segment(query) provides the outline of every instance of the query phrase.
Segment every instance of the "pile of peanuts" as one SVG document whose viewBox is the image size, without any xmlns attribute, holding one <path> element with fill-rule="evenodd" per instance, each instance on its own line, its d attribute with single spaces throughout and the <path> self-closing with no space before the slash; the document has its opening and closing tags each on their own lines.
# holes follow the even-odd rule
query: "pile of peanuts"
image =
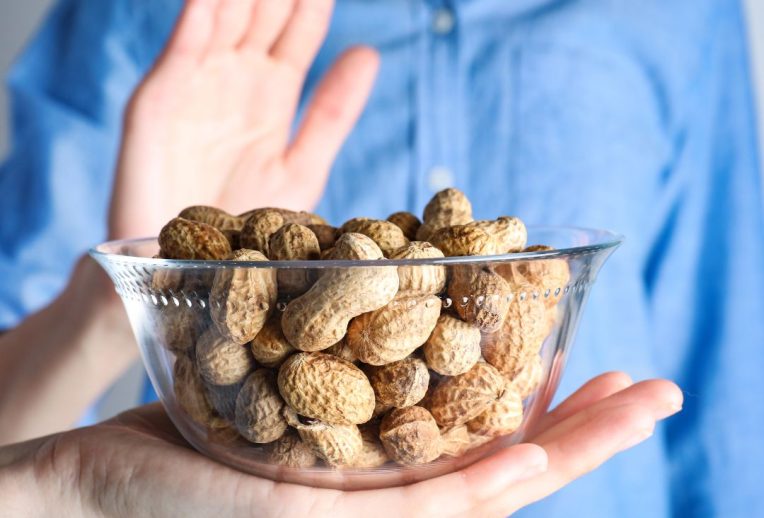
<svg viewBox="0 0 764 518">
<path fill-rule="evenodd" d="M 337 229 L 315 214 L 277 209 L 259 209 L 237 216 L 209 207 L 189 207 L 164 227 L 159 237 L 160 257 L 166 259 L 265 262 L 313 261 L 322 268 L 253 267 L 189 270 L 160 268 L 153 274 L 152 288 L 160 292 L 203 293 L 208 302 L 203 309 L 185 304 L 164 306 L 157 314 L 158 339 L 174 356 L 174 391 L 177 404 L 188 417 L 206 431 L 209 440 L 258 448 L 267 462 L 300 469 L 323 464 L 335 468 L 376 468 L 392 462 L 402 465 L 424 464 L 445 456 L 458 456 L 492 439 L 515 432 L 524 421 L 524 401 L 537 389 L 544 375 L 540 350 L 556 324 L 560 289 L 571 280 L 567 262 L 558 258 L 445 265 L 437 259 L 460 256 L 488 256 L 552 249 L 544 246 L 526 247 L 527 228 L 518 218 L 503 217 L 490 221 L 473 221 L 471 204 L 462 192 L 449 188 L 435 195 L 424 211 L 423 220 L 403 211 L 384 220 L 354 218 Z M 333 266 L 322 261 L 363 260 L 362 266 Z M 419 262 L 387 265 L 390 260 L 424 260 Z"/>
</svg>

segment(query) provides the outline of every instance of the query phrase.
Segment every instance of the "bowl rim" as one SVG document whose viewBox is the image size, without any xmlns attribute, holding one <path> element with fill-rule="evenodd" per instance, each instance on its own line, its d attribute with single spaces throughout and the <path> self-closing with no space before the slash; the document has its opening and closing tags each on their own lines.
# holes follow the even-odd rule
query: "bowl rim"
<svg viewBox="0 0 764 518">
<path fill-rule="evenodd" d="M 184 268 L 195 269 L 268 268 L 317 269 L 359 267 L 444 265 L 481 264 L 491 262 L 509 262 L 574 257 L 602 252 L 620 246 L 625 239 L 623 235 L 611 231 L 571 226 L 528 226 L 529 231 L 562 231 L 586 233 L 600 238 L 588 245 L 543 251 L 514 253 L 486 256 L 470 256 L 416 259 L 343 260 L 256 261 L 208 260 L 182 260 L 140 257 L 115 253 L 103 249 L 108 248 L 117 248 L 157 241 L 157 237 L 140 238 L 108 241 L 92 247 L 88 254 L 99 262 L 114 263 L 124 263 L 161 268 L 180 269 Z"/>
</svg>

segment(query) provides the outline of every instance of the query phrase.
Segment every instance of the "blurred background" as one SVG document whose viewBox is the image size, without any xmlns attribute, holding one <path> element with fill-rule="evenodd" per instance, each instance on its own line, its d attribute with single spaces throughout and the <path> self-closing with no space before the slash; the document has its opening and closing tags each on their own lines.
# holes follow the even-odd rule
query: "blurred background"
<svg viewBox="0 0 764 518">
<path fill-rule="evenodd" d="M 23 47 L 25 42 L 40 21 L 48 7 L 52 4 L 54 0 L 0 0 L 0 77 L 5 77 L 6 73 L 14 58 Z M 764 0 L 744 0 L 747 5 L 752 49 L 752 59 L 755 70 L 755 75 L 759 93 L 758 98 L 764 100 Z M 7 122 L 8 118 L 6 92 L 3 88 L 0 94 L 0 157 L 5 155 L 8 144 Z M 764 102 L 759 101 L 760 118 L 760 149 L 764 149 L 764 117 Z"/>
<path fill-rule="evenodd" d="M 37 27 L 54 0 L 0 0 L 0 78 L 4 78 L 13 61 Z M 751 49 L 751 57 L 755 79 L 757 84 L 760 128 L 759 136 L 760 142 L 760 150 L 764 150 L 764 0 L 745 0 L 748 14 Z M 105 397 L 98 406 L 99 418 L 106 418 L 123 409 L 133 406 L 138 399 L 142 383 L 142 366 L 136 365 Z M 3 81 L 3 86 L 0 90 L 0 161 L 5 156 L 9 145 L 7 92 Z"/>
</svg>

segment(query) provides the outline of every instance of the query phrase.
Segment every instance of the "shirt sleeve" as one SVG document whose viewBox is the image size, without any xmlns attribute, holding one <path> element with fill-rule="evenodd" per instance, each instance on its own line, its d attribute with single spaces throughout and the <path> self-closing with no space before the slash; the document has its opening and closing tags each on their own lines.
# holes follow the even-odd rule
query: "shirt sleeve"
<svg viewBox="0 0 764 518">
<path fill-rule="evenodd" d="M 48 303 L 62 289 L 77 258 L 105 236 L 107 210 L 120 134 L 122 110 L 141 75 L 138 49 L 130 47 L 128 36 L 135 29 L 128 1 L 60 0 L 11 71 L 8 82 L 12 116 L 12 137 L 10 154 L 0 168 L 0 279 L 0 330 L 12 327 L 23 317 Z"/>
<path fill-rule="evenodd" d="M 650 299 L 658 361 L 664 375 L 678 381 L 685 394 L 684 410 L 662 429 L 670 464 L 672 485 L 669 492 L 674 516 L 764 516 L 764 497 L 759 486 L 760 470 L 764 462 L 764 444 L 761 439 L 764 414 L 761 396 L 764 392 L 764 297 L 764 216 L 760 170 L 757 154 L 756 123 L 742 14 L 732 1 L 712 13 L 714 30 L 702 43 L 703 63 L 697 77 L 692 78 L 682 96 L 682 110 L 674 137 L 676 149 L 675 161 L 662 187 L 669 194 L 666 205 L 656 207 L 656 221 L 662 222 L 656 233 L 655 245 L 645 270 L 646 289 Z M 689 265 L 685 258 L 695 257 Z"/>
</svg>

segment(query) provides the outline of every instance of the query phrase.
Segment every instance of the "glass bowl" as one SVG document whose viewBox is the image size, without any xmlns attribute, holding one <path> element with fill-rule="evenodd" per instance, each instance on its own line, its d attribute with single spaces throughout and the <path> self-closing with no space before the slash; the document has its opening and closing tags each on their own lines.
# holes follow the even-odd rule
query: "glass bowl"
<svg viewBox="0 0 764 518">
<path fill-rule="evenodd" d="M 318 487 L 354 490 L 403 485 L 450 473 L 520 441 L 546 411 L 556 391 L 585 301 L 601 266 L 622 240 L 611 232 L 584 229 L 529 227 L 528 242 L 555 247 L 501 256 L 403 260 L 256 262 L 162 260 L 154 258 L 158 252 L 157 239 L 108 242 L 90 252 L 109 274 L 127 310 L 150 380 L 175 425 L 192 446 L 211 458 L 245 472 L 274 480 Z M 252 289 L 261 279 L 270 279 L 270 289 Z M 298 344 L 305 352 L 291 348 L 290 342 Z"/>
</svg>

